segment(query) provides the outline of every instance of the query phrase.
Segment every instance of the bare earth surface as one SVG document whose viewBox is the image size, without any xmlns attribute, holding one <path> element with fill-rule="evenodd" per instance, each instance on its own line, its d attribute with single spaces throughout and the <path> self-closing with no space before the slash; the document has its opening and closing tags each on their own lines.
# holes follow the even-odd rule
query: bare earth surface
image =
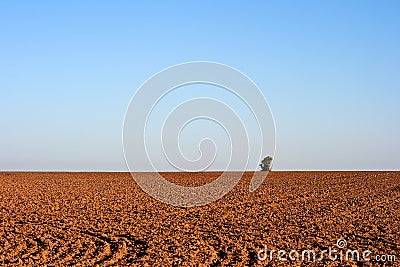
<svg viewBox="0 0 400 267">
<path fill-rule="evenodd" d="M 165 266 L 369 266 L 400 266 L 400 172 L 271 172 L 258 190 L 249 194 L 248 189 L 251 174 L 247 174 L 231 192 L 221 199 L 206 206 L 193 208 L 178 208 L 156 201 L 142 191 L 128 173 L 13 173 L 1 172 L 0 177 L 0 266 L 106 266 L 110 265 Z M 336 242 L 343 237 L 347 242 L 345 249 L 372 251 L 371 260 L 378 254 L 395 255 L 398 260 L 384 263 L 376 262 L 333 261 L 328 258 L 322 261 L 280 260 L 273 254 L 272 261 L 268 258 L 262 261 L 257 258 L 257 253 L 266 246 L 268 250 L 302 251 L 308 249 L 318 251 L 330 248 L 337 249 Z M 217 177 L 219 173 L 165 173 L 168 179 L 178 184 L 195 186 L 209 182 Z"/>
</svg>

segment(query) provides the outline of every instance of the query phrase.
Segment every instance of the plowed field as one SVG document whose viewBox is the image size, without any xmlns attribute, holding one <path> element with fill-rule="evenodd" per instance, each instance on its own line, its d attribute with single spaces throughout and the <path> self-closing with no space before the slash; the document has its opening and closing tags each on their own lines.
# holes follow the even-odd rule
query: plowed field
<svg viewBox="0 0 400 267">
<path fill-rule="evenodd" d="M 271 172 L 259 189 L 252 193 L 247 192 L 251 175 L 247 173 L 233 190 L 221 199 L 206 206 L 191 208 L 178 208 L 159 202 L 143 192 L 128 173 L 47 173 L 1 172 L 0 177 L 0 266 L 106 266 L 110 265 L 165 266 L 361 266 L 400 266 L 400 172 Z M 288 251 L 312 249 L 318 252 L 330 248 L 338 249 L 337 239 L 344 239 L 347 243 L 343 249 L 370 250 L 371 261 L 363 262 L 331 260 L 327 258 L 320 261 L 289 259 Z M 178 184 L 193 186 L 204 184 L 216 178 L 218 173 L 164 173 L 165 177 Z M 257 256 L 258 252 L 266 247 L 269 251 L 286 250 L 286 261 L 278 258 L 276 253 L 262 261 Z M 397 261 L 375 262 L 375 255 L 395 255 Z"/>
</svg>

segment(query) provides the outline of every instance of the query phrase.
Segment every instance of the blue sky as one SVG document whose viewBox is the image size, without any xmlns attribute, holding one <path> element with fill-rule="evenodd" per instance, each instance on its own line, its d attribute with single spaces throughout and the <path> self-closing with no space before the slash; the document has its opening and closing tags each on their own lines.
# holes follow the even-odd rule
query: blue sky
<svg viewBox="0 0 400 267">
<path fill-rule="evenodd" d="M 203 1 L 199 2 L 167 1 L 135 3 L 131 1 L 0 1 L 0 170 L 126 170 L 122 149 L 122 125 L 126 108 L 137 88 L 150 76 L 163 69 L 179 63 L 196 60 L 214 61 L 229 65 L 248 75 L 260 88 L 268 100 L 275 118 L 277 138 L 274 168 L 283 170 L 342 169 L 380 170 L 399 169 L 400 149 L 399 101 L 400 97 L 400 3 L 396 1 L 263 1 L 248 3 L 241 1 Z"/>
</svg>

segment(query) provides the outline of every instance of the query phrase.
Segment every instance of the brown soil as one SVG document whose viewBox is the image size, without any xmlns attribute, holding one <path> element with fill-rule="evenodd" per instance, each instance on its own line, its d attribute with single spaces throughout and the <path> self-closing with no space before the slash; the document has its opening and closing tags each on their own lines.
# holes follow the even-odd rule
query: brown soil
<svg viewBox="0 0 400 267">
<path fill-rule="evenodd" d="M 327 260 L 319 262 L 303 261 L 280 261 L 276 259 L 261 261 L 257 259 L 257 252 L 266 245 L 269 250 L 293 250 L 314 249 L 318 251 L 331 247 L 336 248 L 336 241 L 340 238 L 346 239 L 348 249 L 371 250 L 374 254 L 395 254 L 398 260 L 384 265 L 369 262 L 367 266 L 400 266 L 400 172 L 271 172 L 258 190 L 249 194 L 248 189 L 251 174 L 247 173 L 236 187 L 223 198 L 206 206 L 191 208 L 178 208 L 156 201 L 142 191 L 128 173 L 20 173 L 2 172 L 0 176 L 0 266 L 105 266 L 109 265 L 168 266 L 318 266 L 363 266 L 363 263 L 333 261 Z M 200 185 L 215 179 L 218 173 L 165 173 L 169 180 L 186 185 Z"/>
</svg>

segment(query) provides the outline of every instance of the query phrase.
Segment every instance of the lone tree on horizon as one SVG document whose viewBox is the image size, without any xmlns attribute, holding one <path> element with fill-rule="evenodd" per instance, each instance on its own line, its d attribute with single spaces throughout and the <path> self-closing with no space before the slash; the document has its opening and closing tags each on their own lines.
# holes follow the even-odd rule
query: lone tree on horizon
<svg viewBox="0 0 400 267">
<path fill-rule="evenodd" d="M 261 171 L 269 171 L 271 170 L 271 166 L 273 158 L 270 156 L 268 156 L 264 158 L 259 165 L 261 167 Z"/>
</svg>

